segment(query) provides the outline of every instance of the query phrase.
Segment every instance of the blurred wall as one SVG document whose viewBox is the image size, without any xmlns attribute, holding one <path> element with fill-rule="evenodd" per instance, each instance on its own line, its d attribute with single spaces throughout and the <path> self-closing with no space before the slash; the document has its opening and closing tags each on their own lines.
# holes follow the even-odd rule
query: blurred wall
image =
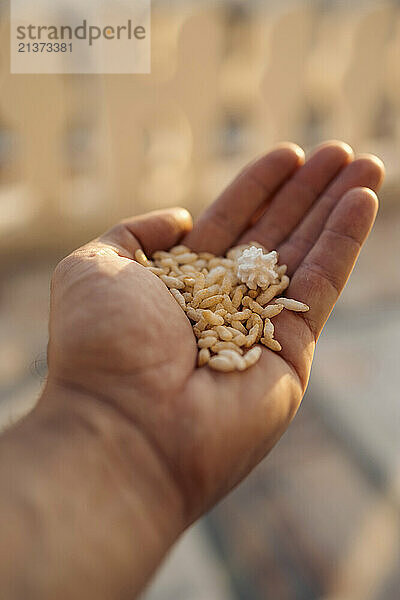
<svg viewBox="0 0 400 600">
<path fill-rule="evenodd" d="M 0 56 L 0 248 L 4 257 L 21 250 L 55 249 L 61 252 L 87 238 L 122 217 L 163 206 L 185 204 L 196 215 L 243 164 L 279 140 L 290 139 L 307 147 L 325 138 L 343 138 L 359 151 L 372 150 L 381 154 L 388 164 L 387 195 L 398 180 L 400 80 L 397 58 L 400 47 L 400 6 L 394 2 L 277 0 L 265 2 L 154 2 L 152 22 L 152 74 L 131 76 L 9 76 L 9 47 L 7 15 L 1 19 Z"/>
</svg>

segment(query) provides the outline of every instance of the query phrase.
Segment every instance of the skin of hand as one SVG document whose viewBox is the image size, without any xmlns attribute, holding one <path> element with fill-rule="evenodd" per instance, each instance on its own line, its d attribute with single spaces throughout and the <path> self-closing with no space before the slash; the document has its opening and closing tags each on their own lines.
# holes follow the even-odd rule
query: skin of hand
<svg viewBox="0 0 400 600">
<path fill-rule="evenodd" d="M 96 240 L 73 253 L 60 264 L 53 278 L 51 309 L 49 357 L 49 379 L 91 394 L 110 404 L 126 419 L 139 428 L 165 465 L 182 496 L 185 518 L 190 522 L 230 490 L 265 456 L 284 432 L 298 408 L 307 385 L 316 341 L 354 265 L 360 249 L 372 226 L 377 210 L 375 191 L 382 181 L 383 167 L 379 159 L 368 155 L 354 159 L 351 149 L 345 144 L 332 142 L 319 147 L 305 163 L 303 150 L 293 144 L 283 144 L 248 167 L 204 214 L 193 228 L 189 214 L 182 208 L 153 213 L 121 223 Z M 277 338 L 282 344 L 283 352 L 275 353 L 265 348 L 258 364 L 244 373 L 220 374 L 206 368 L 196 369 L 196 343 L 189 321 L 161 281 L 154 275 L 132 260 L 136 249 L 141 247 L 149 255 L 157 249 L 167 249 L 180 242 L 196 250 L 223 254 L 234 244 L 257 239 L 268 249 L 278 249 L 281 263 L 287 263 L 291 283 L 286 295 L 308 304 L 311 310 L 304 315 L 285 311 L 274 320 Z"/>
<path fill-rule="evenodd" d="M 156 212 L 125 221 L 64 259 L 58 266 L 52 280 L 48 382 L 37 411 L 49 412 L 53 402 L 61 414 L 83 410 L 86 426 L 99 428 L 99 415 L 107 414 L 114 432 L 113 439 L 122 440 L 126 453 L 119 451 L 122 468 L 135 474 L 129 485 L 137 486 L 145 505 L 154 504 L 147 518 L 154 518 L 161 532 L 165 523 L 170 525 L 164 541 L 146 545 L 147 561 L 137 588 L 141 587 L 177 535 L 236 485 L 274 446 L 288 426 L 300 404 L 308 382 L 316 341 L 352 270 L 360 250 L 374 222 L 377 210 L 376 192 L 384 178 L 382 161 L 371 155 L 354 156 L 352 150 L 343 142 L 326 142 L 305 159 L 303 151 L 293 143 L 282 144 L 247 167 L 193 225 L 189 212 L 180 208 Z M 281 263 L 286 263 L 291 281 L 287 295 L 311 306 L 308 314 L 283 311 L 274 321 L 276 336 L 284 348 L 279 354 L 264 348 L 259 362 L 247 372 L 224 374 L 196 366 L 196 341 L 189 321 L 163 283 L 157 277 L 133 260 L 135 250 L 142 247 L 146 254 L 182 243 L 197 251 L 209 251 L 222 256 L 232 245 L 253 240 L 261 242 L 268 249 L 278 249 Z"/>
</svg>

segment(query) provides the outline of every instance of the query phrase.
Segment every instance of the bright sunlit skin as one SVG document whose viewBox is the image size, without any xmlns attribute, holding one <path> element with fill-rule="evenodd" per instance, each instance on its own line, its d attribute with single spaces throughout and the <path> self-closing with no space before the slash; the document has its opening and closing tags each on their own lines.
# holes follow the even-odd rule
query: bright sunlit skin
<svg viewBox="0 0 400 600">
<path fill-rule="evenodd" d="M 63 260 L 56 270 L 52 281 L 48 382 L 37 410 L 0 440 L 0 588 L 7 591 L 6 598 L 131 598 L 139 592 L 178 535 L 234 486 L 268 453 L 289 425 L 298 408 L 306 388 L 317 339 L 351 271 L 377 214 L 376 192 L 383 179 L 383 167 L 379 159 L 369 155 L 355 158 L 346 143 L 330 142 L 318 147 L 305 162 L 303 151 L 293 144 L 283 144 L 247 167 L 192 226 L 191 216 L 183 209 L 173 209 L 126 220 Z M 311 306 L 307 314 L 284 312 L 274 319 L 276 336 L 284 348 L 279 354 L 264 348 L 260 362 L 246 372 L 225 374 L 195 368 L 196 342 L 189 321 L 160 279 L 132 260 L 137 247 L 150 254 L 157 249 L 167 249 L 180 242 L 196 250 L 224 254 L 233 244 L 256 240 L 270 250 L 278 249 L 281 263 L 287 263 L 291 282 L 287 295 Z"/>
</svg>

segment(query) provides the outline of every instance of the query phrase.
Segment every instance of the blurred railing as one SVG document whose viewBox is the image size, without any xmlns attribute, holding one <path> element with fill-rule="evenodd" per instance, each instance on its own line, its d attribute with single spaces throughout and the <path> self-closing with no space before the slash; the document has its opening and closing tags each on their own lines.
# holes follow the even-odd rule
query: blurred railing
<svg viewBox="0 0 400 600">
<path fill-rule="evenodd" d="M 121 217 L 159 207 L 183 203 L 196 213 L 206 204 L 242 164 L 281 139 L 291 139 L 307 147 L 325 138 L 343 138 L 358 150 L 379 152 L 388 164 L 387 190 L 396 189 L 399 173 L 397 157 L 400 153 L 400 73 L 397 63 L 400 47 L 400 5 L 388 2 L 303 2 L 193 3 L 185 8 L 181 3 L 154 3 L 152 21 L 152 74 L 127 76 L 10 76 L 8 22 L 4 17 L 0 29 L 0 247 L 2 251 L 64 248 L 87 237 Z"/>
</svg>

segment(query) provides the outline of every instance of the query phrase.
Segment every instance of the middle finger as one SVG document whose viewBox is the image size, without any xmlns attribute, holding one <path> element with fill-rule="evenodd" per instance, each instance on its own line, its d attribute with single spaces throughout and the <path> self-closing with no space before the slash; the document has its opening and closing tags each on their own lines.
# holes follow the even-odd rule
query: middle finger
<svg viewBox="0 0 400 600">
<path fill-rule="evenodd" d="M 243 234 L 238 243 L 246 243 L 250 241 L 258 241 L 270 250 L 275 249 L 282 242 L 301 220 L 310 207 L 342 169 L 353 160 L 353 153 L 351 148 L 343 142 L 334 141 L 325 143 L 317 149 L 307 161 L 281 189 L 277 194 L 259 220 Z"/>
</svg>

